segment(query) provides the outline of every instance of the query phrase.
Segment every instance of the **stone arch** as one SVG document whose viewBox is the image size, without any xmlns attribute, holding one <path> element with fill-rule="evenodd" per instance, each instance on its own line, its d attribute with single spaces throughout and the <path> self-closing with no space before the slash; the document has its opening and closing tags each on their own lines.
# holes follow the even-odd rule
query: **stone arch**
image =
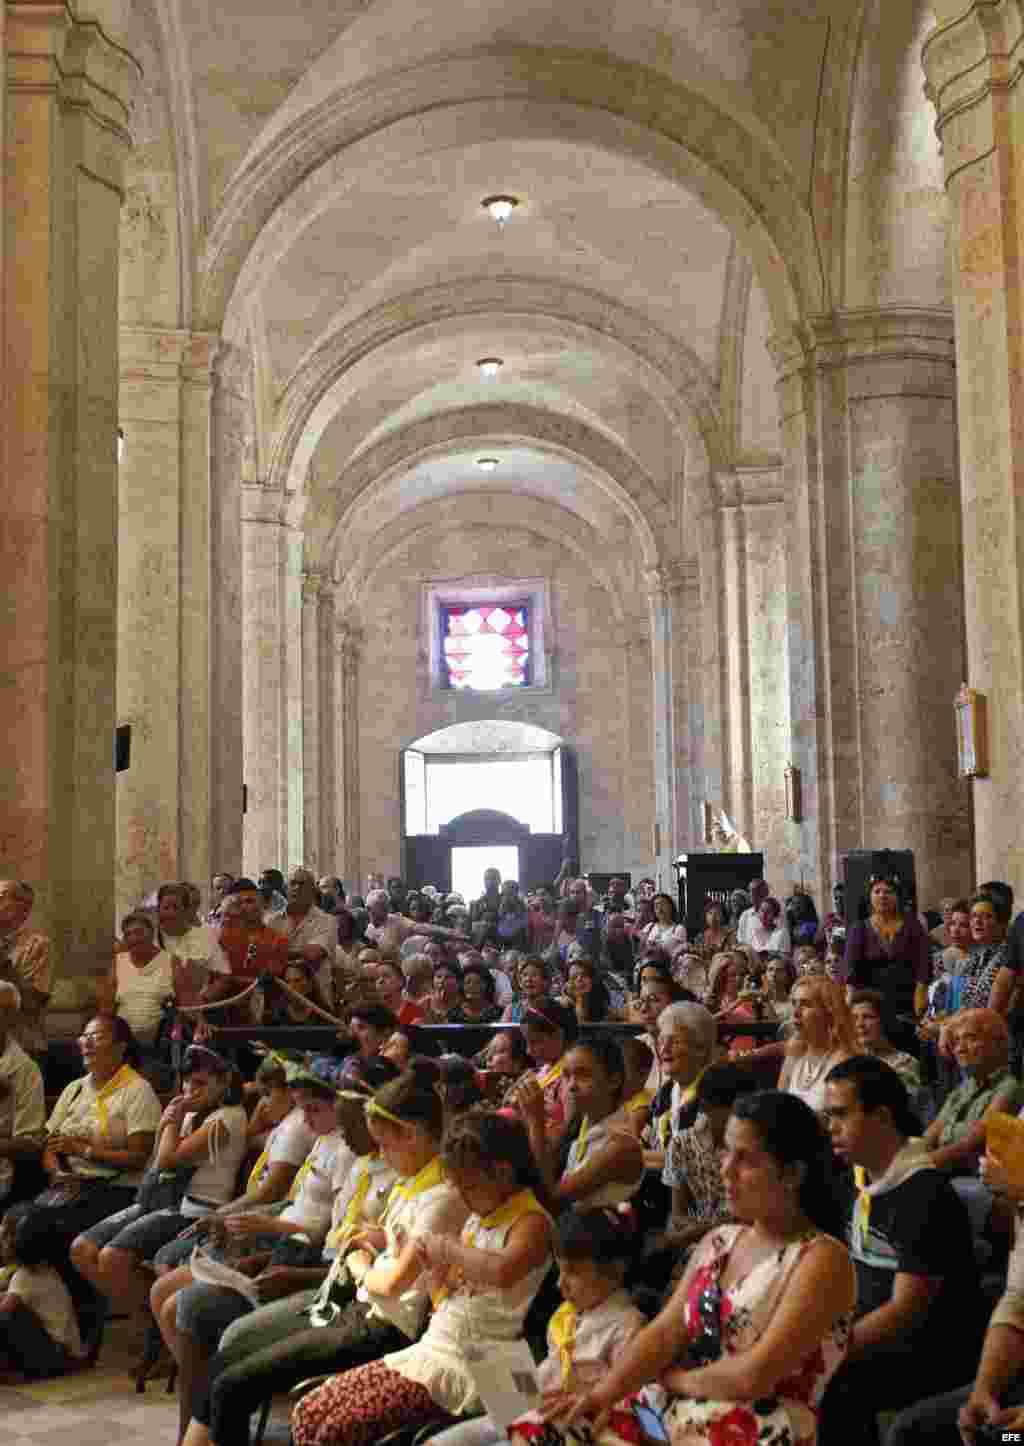
<svg viewBox="0 0 1024 1446">
<path fill-rule="evenodd" d="M 354 567 L 344 571 L 336 587 L 337 606 L 340 614 L 359 616 L 363 599 L 372 588 L 373 579 L 380 570 L 389 566 L 396 552 L 414 540 L 435 531 L 450 531 L 469 526 L 491 525 L 493 521 L 493 503 L 496 498 L 514 500 L 513 494 L 489 491 L 476 494 L 453 494 L 446 509 L 433 502 L 411 509 L 387 530 L 384 548 L 378 552 L 363 551 Z M 646 602 L 631 595 L 623 579 L 603 561 L 599 540 L 590 528 L 575 515 L 552 503 L 533 499 L 530 518 L 517 524 L 523 529 L 564 547 L 587 568 L 608 595 L 617 623 L 635 613 L 637 620 L 647 624 Z"/>
<path fill-rule="evenodd" d="M 612 299 L 585 288 L 568 288 L 528 277 L 502 277 L 431 287 L 370 312 L 317 347 L 293 377 L 281 401 L 268 472 L 272 486 L 299 490 L 318 442 L 332 415 L 331 391 L 352 368 L 386 342 L 413 336 L 423 328 L 463 318 L 510 314 L 555 320 L 578 328 L 582 339 L 606 351 L 611 348 L 634 365 L 639 364 L 658 382 L 661 397 L 677 396 L 692 413 L 713 464 L 720 467 L 732 460 L 720 416 L 717 388 L 696 354 Z"/>
<path fill-rule="evenodd" d="M 231 182 L 199 263 L 201 317 L 210 327 L 224 325 L 229 335 L 244 324 L 244 299 L 237 293 L 243 265 L 269 222 L 275 230 L 318 213 L 342 180 L 352 146 L 364 143 L 377 150 L 388 127 L 405 126 L 410 140 L 421 146 L 431 131 L 450 126 L 454 108 L 524 98 L 534 106 L 545 101 L 551 134 L 571 134 L 592 144 L 623 150 L 685 183 L 747 245 L 779 330 L 821 307 L 820 277 L 806 204 L 787 165 L 768 135 L 751 123 L 743 123 L 691 87 L 672 82 L 651 69 L 584 52 L 514 47 L 500 50 L 486 48 L 392 74 L 330 98 L 277 135 L 265 150 L 250 156 Z"/>
<path fill-rule="evenodd" d="M 923 87 L 920 50 L 932 23 L 933 7 L 929 0 L 915 0 L 907 6 L 886 5 L 883 0 L 865 0 L 848 100 L 847 152 L 840 172 L 843 181 L 834 259 L 834 291 L 839 306 L 853 310 L 896 305 L 950 307 L 949 237 L 944 168 L 932 110 Z"/>
<path fill-rule="evenodd" d="M 339 478 L 348 501 L 329 494 L 321 519 L 306 517 L 307 536 L 312 535 L 315 549 L 333 554 L 338 535 L 359 509 L 371 506 L 375 489 L 389 481 L 396 473 L 429 456 L 452 451 L 453 444 L 467 445 L 522 443 L 537 446 L 582 465 L 588 478 L 618 504 L 633 526 L 645 568 L 656 568 L 664 558 L 659 536 L 665 536 L 668 506 L 638 462 L 606 437 L 574 420 L 536 408 L 496 404 L 446 412 L 417 422 L 381 440 L 362 455 Z"/>
</svg>

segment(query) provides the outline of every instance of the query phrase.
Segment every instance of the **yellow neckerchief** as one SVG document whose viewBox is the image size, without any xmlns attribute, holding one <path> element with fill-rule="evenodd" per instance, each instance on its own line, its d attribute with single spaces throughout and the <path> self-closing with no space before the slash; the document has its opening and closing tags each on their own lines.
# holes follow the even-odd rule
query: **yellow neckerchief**
<svg viewBox="0 0 1024 1446">
<path fill-rule="evenodd" d="M 258 1185 L 268 1161 L 269 1153 L 269 1143 L 258 1157 L 247 1179 L 246 1190 L 247 1195 L 253 1193 Z"/>
<path fill-rule="evenodd" d="M 668 1097 L 668 1108 L 663 1115 L 658 1115 L 658 1139 L 660 1139 L 662 1150 L 667 1150 L 673 1129 L 673 1101 Z M 687 1086 L 680 1094 L 680 1110 L 692 1104 L 697 1097 L 697 1087 L 711 1066 L 707 1063 L 703 1070 Z"/>
<path fill-rule="evenodd" d="M 513 1226 L 530 1213 L 541 1213 L 547 1220 L 551 1219 L 531 1189 L 527 1187 L 516 1192 L 486 1217 L 480 1217 L 474 1227 L 467 1223 L 462 1232 L 461 1240 L 466 1246 L 475 1247 L 477 1230 L 487 1230 Z M 444 1283 L 432 1296 L 432 1302 L 435 1309 L 449 1295 L 464 1284 L 460 1271 L 458 1280 Z"/>
<path fill-rule="evenodd" d="M 314 1142 L 305 1160 L 293 1179 L 287 1195 L 287 1201 L 294 1201 L 297 1197 L 303 1181 L 315 1164 L 314 1157 L 319 1146 L 328 1137 L 324 1135 L 317 1138 Z"/>
<path fill-rule="evenodd" d="M 339 1251 L 344 1242 L 354 1233 L 361 1220 L 362 1209 L 369 1191 L 371 1166 L 380 1158 L 378 1154 L 364 1156 L 360 1161 L 360 1171 L 355 1190 L 346 1208 L 341 1222 L 329 1232 L 326 1241 L 326 1246 Z"/>
<path fill-rule="evenodd" d="M 578 1322 L 578 1312 L 572 1304 L 566 1301 L 556 1311 L 550 1319 L 548 1327 L 549 1338 L 557 1351 L 561 1368 L 561 1383 L 563 1390 L 568 1387 L 572 1373 L 576 1335 Z"/>
<path fill-rule="evenodd" d="M 871 1197 L 867 1188 L 868 1181 L 866 1171 L 862 1165 L 854 1165 L 854 1179 L 858 1193 L 853 1216 L 853 1235 L 859 1238 L 862 1246 L 868 1234 L 871 1206 Z"/>
<path fill-rule="evenodd" d="M 106 1137 L 109 1117 L 106 1102 L 112 1095 L 122 1088 L 141 1078 L 130 1064 L 125 1063 L 121 1065 L 115 1073 L 95 1094 L 94 1103 L 99 1121 L 101 1136 Z"/>
<path fill-rule="evenodd" d="M 588 1148 L 588 1136 L 590 1132 L 590 1124 L 589 1117 L 584 1117 L 575 1143 L 576 1149 L 575 1168 L 579 1170 L 585 1159 Z"/>
<path fill-rule="evenodd" d="M 562 1076 L 565 1062 L 561 1059 L 554 1064 L 547 1067 L 542 1074 L 537 1075 L 537 1082 L 542 1091 L 557 1082 Z"/>
<path fill-rule="evenodd" d="M 890 943 L 901 930 L 905 922 L 902 915 L 898 915 L 891 921 L 883 922 L 881 917 L 872 916 L 870 922 L 876 933 Z"/>
<path fill-rule="evenodd" d="M 623 1111 L 627 1113 L 639 1113 L 645 1110 L 650 1106 L 654 1092 L 648 1089 L 643 1088 L 632 1095 L 623 1105 Z"/>
<path fill-rule="evenodd" d="M 388 1212 L 399 1199 L 411 1200 L 442 1183 L 443 1179 L 443 1171 L 440 1156 L 436 1155 L 411 1179 L 398 1181 L 392 1189 L 387 1204 Z"/>
</svg>

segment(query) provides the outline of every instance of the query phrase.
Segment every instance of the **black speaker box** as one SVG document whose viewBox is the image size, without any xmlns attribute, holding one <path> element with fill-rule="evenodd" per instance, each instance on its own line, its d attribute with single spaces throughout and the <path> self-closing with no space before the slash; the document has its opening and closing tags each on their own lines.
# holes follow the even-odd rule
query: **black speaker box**
<svg viewBox="0 0 1024 1446">
<path fill-rule="evenodd" d="M 846 890 L 846 911 L 848 927 L 862 920 L 869 914 L 869 880 L 876 875 L 899 879 L 902 905 L 907 912 L 917 912 L 916 879 L 913 851 L 908 850 L 850 850 L 841 862 Z"/>
</svg>

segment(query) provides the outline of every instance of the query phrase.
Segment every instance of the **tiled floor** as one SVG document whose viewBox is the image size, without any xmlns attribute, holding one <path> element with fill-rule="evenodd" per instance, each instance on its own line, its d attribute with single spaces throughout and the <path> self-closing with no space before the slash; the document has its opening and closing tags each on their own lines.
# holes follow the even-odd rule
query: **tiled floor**
<svg viewBox="0 0 1024 1446">
<path fill-rule="evenodd" d="M 93 1370 L 23 1386 L 0 1386 L 0 1446 L 98 1446 L 174 1446 L 177 1430 L 177 1400 L 165 1393 L 165 1381 L 150 1382 L 145 1395 L 138 1395 L 129 1372 L 139 1349 L 135 1323 L 121 1319 L 111 1323 L 100 1360 Z"/>
</svg>

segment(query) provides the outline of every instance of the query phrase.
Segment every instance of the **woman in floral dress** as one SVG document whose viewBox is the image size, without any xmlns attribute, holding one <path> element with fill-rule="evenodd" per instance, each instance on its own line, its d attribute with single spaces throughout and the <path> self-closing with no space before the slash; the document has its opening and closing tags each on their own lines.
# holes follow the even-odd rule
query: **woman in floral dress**
<svg viewBox="0 0 1024 1446">
<path fill-rule="evenodd" d="M 701 1242 L 668 1305 L 633 1341 L 603 1382 L 583 1396 L 559 1395 L 546 1399 L 544 1412 L 561 1435 L 572 1441 L 574 1423 L 589 1423 L 600 1446 L 644 1446 L 643 1412 L 654 1412 L 672 1446 L 816 1446 L 818 1402 L 845 1354 L 856 1288 L 854 1270 L 839 1236 L 842 1224 L 832 1185 L 830 1152 L 813 1111 L 796 1097 L 767 1090 L 737 1100 L 726 1129 L 726 1150 L 722 1169 L 729 1209 L 739 1224 L 717 1227 Z"/>
</svg>

